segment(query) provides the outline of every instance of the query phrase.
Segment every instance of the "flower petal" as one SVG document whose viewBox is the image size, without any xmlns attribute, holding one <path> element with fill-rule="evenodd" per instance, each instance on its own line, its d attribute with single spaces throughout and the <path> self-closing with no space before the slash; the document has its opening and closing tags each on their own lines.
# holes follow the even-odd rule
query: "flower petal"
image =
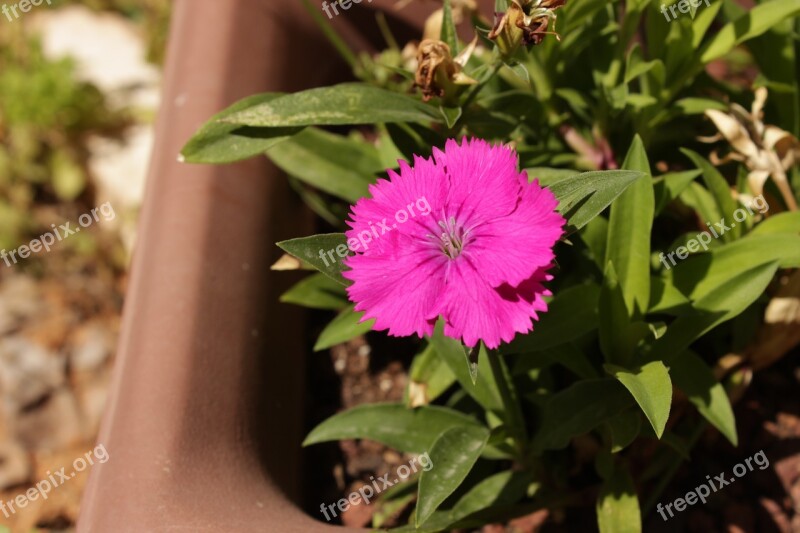
<svg viewBox="0 0 800 533">
<path fill-rule="evenodd" d="M 355 282 L 347 289 L 350 300 L 356 303 L 355 310 L 365 312 L 363 320 L 375 318 L 374 330 L 387 330 L 391 336 L 408 336 L 416 333 L 420 337 L 431 334 L 442 304 L 441 296 L 445 288 L 446 258 L 438 253 L 427 243 L 421 243 L 413 237 L 394 232 L 382 238 L 374 253 L 357 254 L 346 259 L 345 264 L 351 269 L 343 272 L 344 277 Z"/>
<path fill-rule="evenodd" d="M 489 285 L 482 274 L 467 260 L 451 262 L 447 279 L 447 290 L 443 315 L 445 319 L 445 335 L 454 338 L 462 339 L 465 345 L 472 347 L 481 339 L 489 349 L 497 348 L 501 342 L 510 342 L 517 333 L 525 333 L 533 330 L 533 320 L 538 320 L 538 312 L 547 310 L 547 305 L 543 297 L 552 294 L 540 284 L 551 278 L 544 269 L 537 270 L 531 277 L 515 287 L 505 284 L 496 288 Z"/>
</svg>

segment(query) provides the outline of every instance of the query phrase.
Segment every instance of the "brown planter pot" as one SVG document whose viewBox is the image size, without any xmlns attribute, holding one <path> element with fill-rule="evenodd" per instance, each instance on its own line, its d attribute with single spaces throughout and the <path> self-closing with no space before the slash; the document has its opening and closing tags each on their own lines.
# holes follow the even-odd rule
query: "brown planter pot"
<svg viewBox="0 0 800 533">
<path fill-rule="evenodd" d="M 244 96 L 263 91 L 294 91 L 342 80 L 348 72 L 296 0 L 176 0 L 156 142 L 140 225 L 112 388 L 98 441 L 106 446 L 111 460 L 93 467 L 79 522 L 78 531 L 269 531 L 306 533 L 331 529 L 305 515 L 296 505 L 300 492 L 305 347 L 302 311 L 276 302 L 292 276 L 270 274 L 269 267 L 279 254 L 273 242 L 310 233 L 311 218 L 290 191 L 279 171 L 262 158 L 230 166 L 200 166 L 177 163 L 176 157 L 185 142 L 213 114 Z M 363 50 L 382 41 L 371 12 L 392 2 L 377 0 L 357 6 L 336 18 L 335 23 L 352 44 Z M 418 28 L 436 3 L 424 3 L 390 16 Z"/>
</svg>

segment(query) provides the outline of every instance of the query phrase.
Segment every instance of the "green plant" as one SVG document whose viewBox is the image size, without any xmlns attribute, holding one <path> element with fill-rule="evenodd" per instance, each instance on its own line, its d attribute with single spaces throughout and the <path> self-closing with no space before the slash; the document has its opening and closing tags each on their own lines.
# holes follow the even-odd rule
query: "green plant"
<svg viewBox="0 0 800 533">
<path fill-rule="evenodd" d="M 125 113 L 109 110 L 101 93 L 95 86 L 76 80 L 73 62 L 67 59 L 52 61 L 44 58 L 39 41 L 25 37 L 22 31 L 12 27 L 12 31 L 4 34 L 0 41 L 0 136 L 3 142 L 0 148 L 0 224 L 4 230 L 0 237 L 0 248 L 15 248 L 34 233 L 36 224 L 32 214 L 34 204 L 59 201 L 68 203 L 76 201 L 87 189 L 85 140 L 90 133 L 115 134 L 128 122 Z"/>
<path fill-rule="evenodd" d="M 794 33 L 800 0 L 762 1 L 750 12 L 727 0 L 667 23 L 652 1 L 570 0 L 558 13 L 559 40 L 545 36 L 561 0 L 497 1 L 500 16 L 491 27 L 473 12 L 481 44 L 463 65 L 466 83 L 453 63 L 465 44 L 457 41 L 451 4 L 444 2 L 439 45 L 419 53 L 416 73 L 395 52 L 361 60 L 328 30 L 330 37 L 365 81 L 295 93 L 255 95 L 216 115 L 182 150 L 186 162 L 226 163 L 263 153 L 287 173 L 310 207 L 334 228 L 344 229 L 348 205 L 369 194 L 369 187 L 400 159 L 425 157 L 451 137 L 474 136 L 514 145 L 523 167 L 553 193 L 568 224 L 568 236 L 556 246 L 558 270 L 550 286 L 554 295 L 533 331 L 490 351 L 480 344 L 471 349 L 444 335 L 441 324 L 420 346 L 411 368 L 407 405 L 364 405 L 332 417 L 310 432 L 305 445 L 340 439 L 370 438 L 402 451 L 427 454 L 452 476 L 424 472 L 417 480 L 416 510 L 411 523 L 398 531 L 438 531 L 473 527 L 529 513 L 537 508 L 575 505 L 575 491 L 596 485 L 598 524 L 601 531 L 638 531 L 679 464 L 709 424 L 736 446 L 738 438 L 729 395 L 737 396 L 738 371 L 758 365 L 758 350 L 730 365 L 722 356 L 741 353 L 763 326 L 764 309 L 790 271 L 800 267 L 800 215 L 792 204 L 798 193 L 797 140 L 800 126 Z M 734 55 L 760 71 L 753 84 L 773 90 L 764 121 L 784 128 L 783 145 L 762 148 L 782 153 L 795 187 L 790 198 L 775 186 L 778 173 L 760 175 L 763 190 L 754 190 L 751 169 L 735 160 L 715 168 L 707 143 L 698 141 L 698 131 L 715 132 L 705 115 L 709 108 L 737 118 L 737 104 L 751 105 L 751 87 L 711 76 L 711 63 L 730 69 Z M 277 243 L 290 256 L 282 265 L 319 270 L 284 295 L 283 301 L 340 312 L 322 333 L 315 348 L 320 351 L 372 329 L 349 304 L 343 263 L 324 260 L 320 250 L 348 250 L 345 234 L 335 232 Z M 655 438 L 648 475 L 628 471 L 627 451 Z M 595 451 L 587 463 L 571 446 L 588 435 Z M 321 128 L 340 125 L 371 126 L 342 136 Z M 427 102 L 403 93 L 413 77 Z M 386 60 L 377 76 L 368 76 L 366 66 Z M 748 148 L 734 139 L 734 150 Z"/>
</svg>

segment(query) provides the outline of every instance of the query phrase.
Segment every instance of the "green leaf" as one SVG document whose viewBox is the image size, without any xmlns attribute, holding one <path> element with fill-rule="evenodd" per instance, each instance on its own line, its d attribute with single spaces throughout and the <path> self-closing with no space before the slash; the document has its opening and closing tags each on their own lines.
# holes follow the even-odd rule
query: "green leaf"
<svg viewBox="0 0 800 533">
<path fill-rule="evenodd" d="M 734 218 L 734 212 L 737 208 L 736 203 L 731 194 L 731 190 L 729 185 L 725 179 L 715 167 L 703 157 L 693 151 L 686 149 L 681 149 L 682 153 L 691 159 L 694 164 L 702 171 L 704 181 L 709 191 L 713 194 L 719 211 L 729 225 L 731 225 L 730 231 L 726 231 L 722 236 L 725 241 L 734 240 L 741 235 L 742 225 L 735 225 Z"/>
<path fill-rule="evenodd" d="M 722 216 L 713 195 L 705 188 L 697 182 L 691 182 L 689 186 L 680 193 L 679 197 L 682 202 L 691 208 L 698 212 L 698 216 L 709 225 L 713 225 L 713 223 L 719 221 Z"/>
<path fill-rule="evenodd" d="M 342 260 L 350 254 L 346 242 L 346 236 L 340 232 L 331 234 L 323 234 L 289 240 L 276 243 L 282 250 L 303 261 L 335 281 L 346 286 L 351 283 L 340 275 L 345 268 Z"/>
<path fill-rule="evenodd" d="M 734 446 L 738 446 L 738 440 L 735 419 L 729 398 L 724 388 L 717 380 L 712 371 L 698 355 L 689 350 L 670 360 L 670 374 L 676 386 L 682 391 L 697 408 L 701 415 L 705 418 L 725 436 Z"/>
<path fill-rule="evenodd" d="M 717 100 L 693 97 L 688 97 L 676 101 L 673 106 L 679 111 L 681 115 L 699 115 L 704 114 L 706 110 L 713 109 L 721 111 L 728 111 L 727 105 Z"/>
<path fill-rule="evenodd" d="M 549 187 L 559 201 L 558 211 L 567 218 L 569 229 L 575 231 L 581 228 L 600 213 L 607 207 L 635 181 L 642 176 L 641 172 L 618 170 L 620 171 L 596 171 L 579 174 L 567 179 L 561 180 Z"/>
<path fill-rule="evenodd" d="M 641 415 L 637 409 L 629 409 L 610 419 L 607 423 L 611 438 L 611 453 L 617 453 L 621 451 L 631 444 L 638 436 L 641 428 Z"/>
<path fill-rule="evenodd" d="M 501 417 L 505 423 L 507 432 L 519 443 L 527 442 L 527 432 L 519 398 L 511 375 L 504 360 L 496 350 L 488 351 L 481 341 L 480 348 L 481 356 L 488 359 L 490 369 L 501 399 L 503 407 Z"/>
<path fill-rule="evenodd" d="M 606 251 L 608 228 L 608 220 L 602 217 L 596 217 L 581 229 L 580 234 L 581 238 L 587 246 L 590 257 L 601 271 L 605 268 L 604 259 L 606 255 Z"/>
<path fill-rule="evenodd" d="M 641 533 L 642 529 L 641 515 L 637 493 L 632 479 L 627 469 L 621 465 L 617 465 L 609 479 L 605 480 L 599 492 L 596 509 L 599 529 L 600 533 Z"/>
<path fill-rule="evenodd" d="M 596 328 L 598 323 L 597 303 L 601 288 L 594 284 L 582 284 L 559 291 L 548 305 L 548 312 L 540 315 L 540 321 L 534 325 L 534 330 L 530 333 L 516 336 L 512 342 L 501 348 L 502 352 L 508 354 L 540 351 L 562 344 L 580 336 Z"/>
<path fill-rule="evenodd" d="M 687 171 L 665 174 L 655 179 L 653 183 L 655 199 L 655 215 L 661 213 L 666 206 L 679 196 L 703 171 L 698 170 Z"/>
<path fill-rule="evenodd" d="M 645 74 L 659 64 L 663 64 L 661 60 L 656 60 L 645 62 L 640 58 L 640 53 L 634 53 L 634 49 L 638 52 L 639 49 L 637 44 L 628 52 L 625 74 L 624 82 L 629 83 L 635 79 Z"/>
<path fill-rule="evenodd" d="M 367 439 L 379 442 L 396 450 L 411 453 L 424 453 L 429 451 L 441 433 L 447 429 L 469 427 L 483 429 L 475 419 L 449 408 L 434 406 L 426 406 L 413 409 L 409 409 L 398 403 L 379 403 L 377 404 L 363 404 L 329 418 L 313 429 L 303 442 L 303 446 L 346 439 Z"/>
<path fill-rule="evenodd" d="M 611 206 L 609 223 L 606 262 L 612 261 L 617 274 L 629 317 L 641 316 L 647 310 L 650 290 L 650 236 L 652 228 L 655 206 L 654 194 L 649 162 L 641 138 L 636 135 L 623 164 L 623 169 L 642 172 L 641 177 L 624 191 Z"/>
<path fill-rule="evenodd" d="M 371 86 L 357 83 L 345 83 L 329 87 L 316 88 L 283 96 L 240 111 L 224 118 L 222 122 L 261 127 L 283 127 L 321 125 L 349 125 L 403 122 L 437 122 L 441 120 L 436 109 L 408 96 Z"/>
<path fill-rule="evenodd" d="M 710 291 L 694 302 L 693 307 L 696 312 L 680 316 L 670 324 L 664 336 L 656 341 L 647 355 L 648 360 L 665 360 L 668 364 L 672 357 L 682 353 L 697 339 L 720 324 L 739 315 L 762 295 L 773 278 L 778 266 L 775 261 L 757 266 L 730 279 L 728 283 L 717 287 Z"/>
<path fill-rule="evenodd" d="M 532 368 L 538 368 L 542 366 L 535 363 L 544 362 L 554 364 L 558 364 L 566 368 L 572 372 L 577 376 L 584 379 L 590 379 L 599 377 L 598 373 L 588 358 L 581 349 L 576 346 L 574 342 L 567 342 L 556 347 L 534 352 L 520 354 L 514 367 L 514 373 L 522 372 L 526 372 Z"/>
<path fill-rule="evenodd" d="M 182 149 L 181 154 L 184 161 L 188 163 L 222 164 L 246 159 L 263 153 L 268 149 L 302 131 L 303 127 L 277 128 L 255 128 L 220 122 L 233 114 L 259 105 L 268 103 L 284 95 L 281 93 L 266 93 L 245 98 L 210 119 L 189 141 Z"/>
<path fill-rule="evenodd" d="M 692 300 L 698 300 L 716 289 L 731 285 L 733 279 L 757 266 L 777 260 L 782 268 L 800 268 L 800 235 L 784 233 L 753 236 L 749 235 L 744 238 L 714 249 L 709 252 L 691 257 L 666 272 L 666 277 L 671 280 L 673 285 Z"/>
<path fill-rule="evenodd" d="M 265 153 L 268 158 L 285 172 L 310 185 L 352 203 L 369 194 L 369 185 L 376 181 L 376 174 L 384 169 L 378 150 L 373 146 L 314 128 L 309 128 Z"/>
<path fill-rule="evenodd" d="M 445 361 L 465 391 L 487 410 L 497 413 L 503 413 L 503 403 L 498 386 L 491 371 L 485 350 L 479 350 L 478 361 L 479 375 L 477 380 L 473 382 L 468 359 L 469 354 L 460 341 L 445 336 L 443 332 L 444 325 L 441 319 L 437 323 L 431 341 L 437 354 Z"/>
<path fill-rule="evenodd" d="M 440 40 L 448 45 L 453 57 L 457 56 L 459 52 L 457 34 L 456 28 L 453 19 L 452 9 L 450 0 L 444 0 L 443 5 L 443 14 L 442 25 L 440 35 Z"/>
<path fill-rule="evenodd" d="M 430 533 L 448 530 L 474 528 L 484 524 L 485 520 L 470 520 L 469 517 L 486 509 L 505 506 L 518 502 L 524 495 L 531 480 L 530 472 L 513 472 L 509 470 L 495 474 L 483 480 L 470 489 L 450 510 L 440 510 L 433 513 L 423 526 L 418 529 L 411 527 L 396 529 L 391 531 L 404 532 Z"/>
<path fill-rule="evenodd" d="M 573 437 L 585 434 L 630 407 L 633 403 L 631 396 L 619 382 L 610 378 L 601 379 L 580 381 L 551 396 L 542 409 L 542 421 L 541 426 L 534 440 L 534 447 L 537 451 L 565 448 Z"/>
<path fill-rule="evenodd" d="M 782 0 L 763 3 L 746 12 L 735 21 L 724 26 L 701 51 L 700 61 L 704 64 L 728 54 L 735 46 L 762 34 L 785 19 L 791 18 L 800 12 L 800 0 Z"/>
<path fill-rule="evenodd" d="M 471 426 L 449 428 L 444 430 L 428 452 L 433 468 L 420 474 L 418 500 L 415 515 L 415 522 L 416 528 L 422 526 L 445 500 L 449 496 L 460 486 L 480 456 L 489 438 L 489 431 L 484 428 Z"/>
<path fill-rule="evenodd" d="M 462 107 L 449 107 L 441 106 L 440 110 L 448 128 L 452 128 L 455 126 L 462 114 Z"/>
<path fill-rule="evenodd" d="M 646 323 L 639 321 L 631 321 L 617 277 L 613 263 L 609 262 L 607 266 L 604 278 L 604 284 L 600 291 L 599 308 L 599 337 L 601 349 L 606 361 L 619 364 L 626 365 L 632 360 L 638 343 L 650 333 Z"/>
<path fill-rule="evenodd" d="M 279 298 L 281 302 L 294 304 L 317 309 L 340 310 L 348 305 L 347 295 L 342 285 L 319 273 L 307 277 L 296 284 Z"/>
<path fill-rule="evenodd" d="M 691 303 L 685 295 L 673 285 L 670 279 L 666 279 L 655 276 L 651 278 L 651 285 L 650 308 L 647 313 L 658 313 L 681 314 L 691 308 Z"/>
<path fill-rule="evenodd" d="M 614 365 L 605 365 L 606 371 L 620 381 L 630 392 L 645 414 L 652 426 L 659 439 L 663 433 L 669 415 L 672 398 L 672 386 L 668 371 L 664 364 L 660 361 L 653 361 L 633 371 Z"/>
<path fill-rule="evenodd" d="M 409 382 L 407 390 L 407 401 L 420 402 L 427 404 L 435 400 L 455 383 L 456 377 L 444 361 L 436 352 L 432 344 L 428 344 L 426 348 L 415 357 L 409 370 Z"/>
<path fill-rule="evenodd" d="M 692 24 L 693 36 L 692 47 L 697 48 L 701 45 L 706 33 L 711 26 L 719 11 L 723 4 L 723 2 L 714 2 L 714 3 L 705 7 L 698 16 L 694 17 L 694 20 Z"/>
<path fill-rule="evenodd" d="M 362 322 L 364 313 L 354 311 L 354 305 L 350 305 L 338 314 L 324 329 L 321 333 L 314 347 L 314 351 L 320 351 L 342 343 L 369 332 L 376 321 L 372 319 Z"/>
<path fill-rule="evenodd" d="M 756 225 L 754 229 L 748 234 L 748 237 L 785 233 L 794 234 L 800 234 L 800 211 L 785 212 L 773 215 Z"/>
<path fill-rule="evenodd" d="M 564 169 L 544 167 L 535 167 L 524 169 L 530 180 L 537 179 L 542 187 L 550 187 L 560 181 L 577 176 L 579 172 L 569 169 Z"/>
</svg>

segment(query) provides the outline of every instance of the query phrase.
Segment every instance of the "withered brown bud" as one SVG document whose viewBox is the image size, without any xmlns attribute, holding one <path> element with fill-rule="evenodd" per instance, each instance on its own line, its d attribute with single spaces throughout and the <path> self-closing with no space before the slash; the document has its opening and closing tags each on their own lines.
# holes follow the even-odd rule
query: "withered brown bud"
<svg viewBox="0 0 800 533">
<path fill-rule="evenodd" d="M 503 57 L 511 57 L 521 44 L 528 46 L 540 44 L 546 35 L 553 34 L 558 38 L 558 34 L 553 31 L 549 31 L 550 21 L 556 18 L 554 11 L 566 4 L 566 0 L 511 0 L 508 11 L 495 13 L 495 24 L 488 37 L 495 41 Z"/>
<path fill-rule="evenodd" d="M 421 88 L 424 100 L 428 101 L 434 97 L 438 97 L 448 100 L 453 100 L 460 94 L 464 86 L 477 83 L 462 72 L 464 65 L 474 46 L 470 46 L 457 58 L 452 57 L 450 47 L 442 41 L 427 39 L 421 42 L 418 48 L 417 55 L 418 66 L 415 75 L 415 85 Z"/>
</svg>

